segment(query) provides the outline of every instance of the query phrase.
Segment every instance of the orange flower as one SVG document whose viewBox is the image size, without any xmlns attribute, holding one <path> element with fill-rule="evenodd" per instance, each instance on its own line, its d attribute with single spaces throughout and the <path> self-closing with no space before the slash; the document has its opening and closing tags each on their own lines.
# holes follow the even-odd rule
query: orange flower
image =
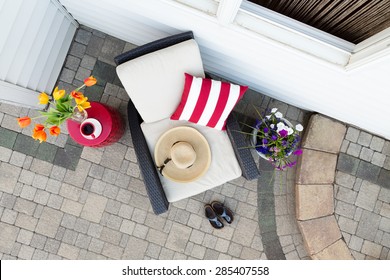
<svg viewBox="0 0 390 280">
<path fill-rule="evenodd" d="M 39 95 L 38 99 L 39 97 L 39 104 L 48 104 L 49 100 L 49 96 L 45 93 L 43 92 Z"/>
<path fill-rule="evenodd" d="M 40 124 L 36 124 L 34 128 L 33 132 L 42 131 L 43 131 L 45 127 L 43 126 L 45 125 Z"/>
<path fill-rule="evenodd" d="M 65 90 L 59 90 L 58 87 L 56 87 L 53 92 L 53 96 L 55 100 L 59 100 L 61 98 L 65 95 Z"/>
<path fill-rule="evenodd" d="M 45 127 L 43 125 L 39 124 L 37 124 L 34 129 L 33 131 L 32 138 L 36 140 L 39 140 L 41 144 L 43 142 L 41 141 L 46 141 L 47 135 L 45 131 L 44 130 Z"/>
<path fill-rule="evenodd" d="M 80 104 L 80 103 L 84 102 L 84 98 L 85 98 L 83 94 L 81 92 L 73 91 L 71 93 L 71 98 L 72 96 L 75 100 L 76 104 Z"/>
<path fill-rule="evenodd" d="M 58 136 L 60 133 L 60 128 L 57 126 L 52 126 L 49 131 L 51 135 L 56 136 Z"/>
<path fill-rule="evenodd" d="M 96 78 L 95 78 L 92 76 L 89 77 L 84 80 L 84 83 L 87 87 L 95 85 L 97 82 Z"/>
<path fill-rule="evenodd" d="M 28 127 L 26 126 L 30 125 L 31 121 L 31 118 L 27 116 L 19 118 L 17 120 L 20 127 L 23 128 Z"/>
</svg>

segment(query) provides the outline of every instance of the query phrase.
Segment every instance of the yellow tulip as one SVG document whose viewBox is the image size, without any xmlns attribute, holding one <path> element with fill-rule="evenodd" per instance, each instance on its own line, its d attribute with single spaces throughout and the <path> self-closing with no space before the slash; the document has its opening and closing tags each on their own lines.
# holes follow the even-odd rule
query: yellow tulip
<svg viewBox="0 0 390 280">
<path fill-rule="evenodd" d="M 87 109 L 91 107 L 90 102 L 86 101 L 89 99 L 86 97 L 85 97 L 79 102 L 77 102 L 77 106 L 79 110 L 80 111 L 84 111 L 82 110 Z"/>
<path fill-rule="evenodd" d="M 53 95 L 54 99 L 57 100 L 61 99 L 65 94 L 65 90 L 59 90 L 57 86 L 54 90 Z"/>
<path fill-rule="evenodd" d="M 38 99 L 39 97 L 39 104 L 48 104 L 49 100 L 49 96 L 45 93 L 43 92 L 39 95 Z"/>
</svg>

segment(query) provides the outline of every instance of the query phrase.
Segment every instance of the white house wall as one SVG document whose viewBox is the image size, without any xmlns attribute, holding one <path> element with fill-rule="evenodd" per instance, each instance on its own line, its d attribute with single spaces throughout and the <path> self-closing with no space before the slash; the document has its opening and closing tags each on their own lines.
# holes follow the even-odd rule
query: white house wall
<svg viewBox="0 0 390 280">
<path fill-rule="evenodd" d="M 61 2 L 74 17 L 80 23 L 102 31 L 132 43 L 141 44 L 181 31 L 192 30 L 200 46 L 206 70 L 240 83 L 249 85 L 252 89 L 301 108 L 321 113 L 372 132 L 390 139 L 390 77 L 390 57 L 386 56 L 376 61 L 352 71 L 346 71 L 344 67 L 326 61 L 297 49 L 292 45 L 283 44 L 242 27 L 234 22 L 226 22 L 226 17 L 208 14 L 171 0 L 96 0 L 61 0 Z"/>
<path fill-rule="evenodd" d="M 44 91 L 50 93 L 55 85 L 74 35 L 78 25 L 59 3 L 57 0 L 0 0 L 0 102 L 8 102 L 24 106 L 33 107 L 37 106 L 37 101 L 36 97 L 38 93 Z"/>
</svg>

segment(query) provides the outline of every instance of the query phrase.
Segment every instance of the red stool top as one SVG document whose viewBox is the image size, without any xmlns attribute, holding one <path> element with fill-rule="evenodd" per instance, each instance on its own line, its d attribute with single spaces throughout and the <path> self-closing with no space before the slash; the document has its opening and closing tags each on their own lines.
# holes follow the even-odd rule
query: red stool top
<svg viewBox="0 0 390 280">
<path fill-rule="evenodd" d="M 80 132 L 80 126 L 81 124 L 69 119 L 67 121 L 67 126 L 69 134 L 75 142 L 85 146 L 97 146 L 102 144 L 107 139 L 110 134 L 112 130 L 113 123 L 111 114 L 107 107 L 102 104 L 98 102 L 90 102 L 91 106 L 90 108 L 86 109 L 88 114 L 88 118 L 95 118 L 101 123 L 102 127 L 102 132 L 97 138 L 93 139 L 85 139 Z"/>
</svg>

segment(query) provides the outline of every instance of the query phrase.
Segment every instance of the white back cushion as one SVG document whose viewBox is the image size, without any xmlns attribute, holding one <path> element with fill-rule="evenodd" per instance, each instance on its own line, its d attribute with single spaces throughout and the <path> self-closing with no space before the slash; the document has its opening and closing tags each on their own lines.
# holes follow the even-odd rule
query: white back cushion
<svg viewBox="0 0 390 280">
<path fill-rule="evenodd" d="M 160 175 L 161 182 L 168 201 L 173 202 L 196 195 L 207 190 L 223 184 L 229 181 L 237 178 L 241 176 L 242 172 L 236 157 L 229 138 L 226 132 L 212 128 L 195 124 L 185 121 L 179 121 L 167 119 L 152 123 L 142 123 L 141 127 L 146 139 L 151 155 L 154 155 L 154 147 L 159 138 L 163 133 L 172 128 L 183 125 L 192 127 L 198 130 L 207 140 L 209 144 L 211 152 L 211 163 L 209 168 L 205 174 L 197 180 L 189 183 L 178 183 L 170 180 Z"/>
<path fill-rule="evenodd" d="M 184 87 L 185 77 L 185 73 L 200 77 L 204 77 L 204 73 L 203 66 L 198 46 L 195 40 L 192 39 L 158 51 L 136 58 L 120 65 L 116 68 L 118 76 L 127 92 L 141 116 L 146 123 L 153 122 L 170 117 L 176 109 L 180 101 Z"/>
</svg>

